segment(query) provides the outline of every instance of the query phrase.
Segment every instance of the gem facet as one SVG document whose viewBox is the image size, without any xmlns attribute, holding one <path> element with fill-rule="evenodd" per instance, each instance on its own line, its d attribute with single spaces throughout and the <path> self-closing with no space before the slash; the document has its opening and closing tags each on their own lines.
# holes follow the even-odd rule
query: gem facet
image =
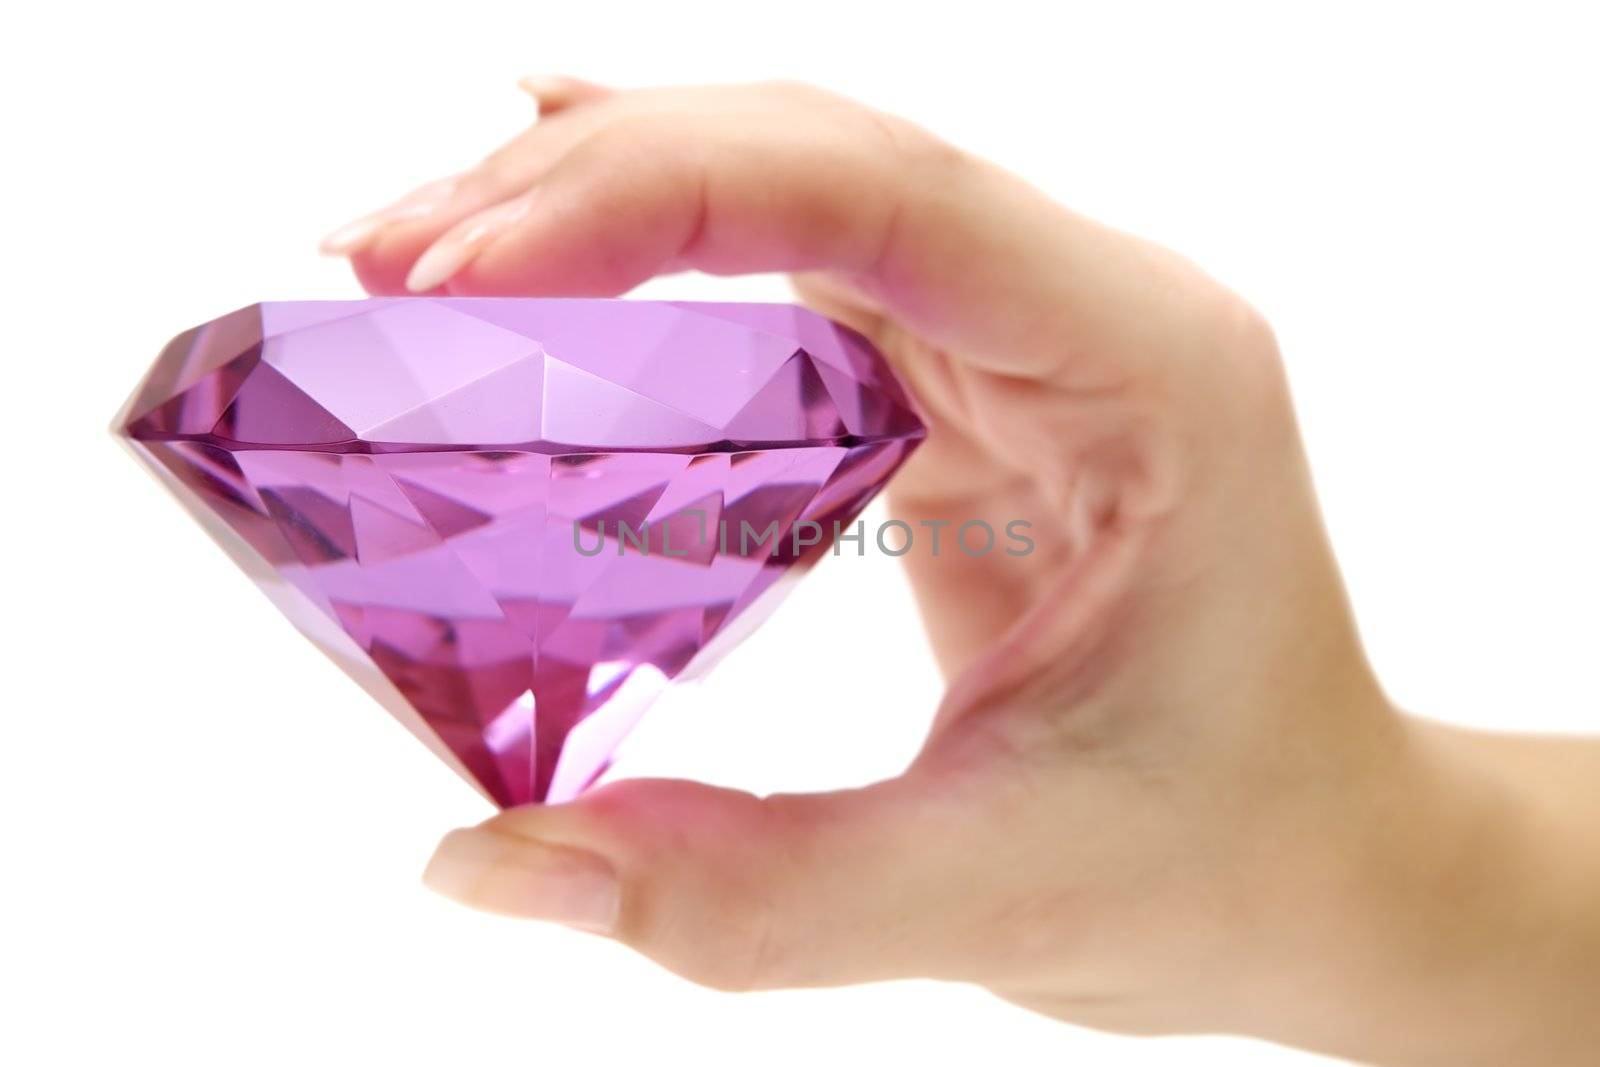
<svg viewBox="0 0 1600 1067">
<path fill-rule="evenodd" d="M 296 623 L 449 762 L 501 806 L 573 797 L 606 768 L 616 746 L 666 683 L 700 672 L 751 628 L 877 492 L 922 438 L 922 426 L 880 356 L 859 336 L 797 306 L 591 300 L 413 298 L 254 304 L 180 335 L 165 348 L 114 427 Z"/>
</svg>

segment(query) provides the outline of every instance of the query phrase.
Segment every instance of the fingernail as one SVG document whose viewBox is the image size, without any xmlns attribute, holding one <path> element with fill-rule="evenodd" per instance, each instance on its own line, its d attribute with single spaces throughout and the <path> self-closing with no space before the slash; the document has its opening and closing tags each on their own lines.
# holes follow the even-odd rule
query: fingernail
<svg viewBox="0 0 1600 1067">
<path fill-rule="evenodd" d="M 535 100 L 541 113 L 551 106 L 559 103 L 571 90 L 571 79 L 558 75 L 529 75 L 518 80 L 517 85 Z"/>
<path fill-rule="evenodd" d="M 458 184 L 458 179 L 453 176 L 423 185 L 402 197 L 386 208 L 359 218 L 338 228 L 324 238 L 319 247 L 325 255 L 350 255 L 370 245 L 380 232 L 391 223 L 422 218 L 433 213 L 449 202 Z"/>
<path fill-rule="evenodd" d="M 468 906 L 515 917 L 549 921 L 606 935 L 615 929 L 620 898 L 619 882 L 612 866 L 603 858 L 588 851 L 515 838 L 488 829 L 454 831 L 444 838 L 423 875 L 424 884 L 434 891 Z"/>
<path fill-rule="evenodd" d="M 390 207 L 379 213 L 388 216 L 418 217 L 438 209 L 452 199 L 460 185 L 460 176 L 452 175 L 422 185 L 399 199 Z"/>
<path fill-rule="evenodd" d="M 413 292 L 424 292 L 434 289 L 456 275 L 484 246 L 526 214 L 529 208 L 529 199 L 525 196 L 492 207 L 465 221 L 430 246 L 415 262 L 406 279 L 406 288 Z"/>
<path fill-rule="evenodd" d="M 517 86 L 536 99 L 542 96 L 559 91 L 565 80 L 559 76 L 545 75 L 529 75 L 518 79 Z"/>
<path fill-rule="evenodd" d="M 329 255 L 347 255 L 358 251 L 370 243 L 384 223 L 378 216 L 366 216 L 346 224 L 335 230 L 323 238 L 319 246 L 321 253 Z"/>
</svg>

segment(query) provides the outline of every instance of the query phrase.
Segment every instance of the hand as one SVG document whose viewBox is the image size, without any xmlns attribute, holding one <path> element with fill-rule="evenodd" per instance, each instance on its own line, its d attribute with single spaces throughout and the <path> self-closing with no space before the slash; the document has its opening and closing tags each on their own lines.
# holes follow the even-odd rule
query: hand
<svg viewBox="0 0 1600 1067">
<path fill-rule="evenodd" d="M 1020 180 L 902 121 L 794 84 L 620 92 L 557 78 L 536 84 L 541 120 L 468 173 L 432 186 L 330 238 L 374 293 L 616 295 L 663 271 L 791 271 L 805 300 L 872 337 L 921 400 L 931 436 L 889 491 L 894 514 L 909 522 L 1029 519 L 1037 549 L 1027 557 L 913 551 L 906 559 L 937 656 L 951 683 L 923 752 L 901 777 L 858 790 L 764 798 L 677 781 L 618 781 L 567 805 L 512 810 L 446 838 L 427 874 L 431 885 L 476 906 L 581 926 L 617 937 L 690 979 L 725 988 L 831 984 L 920 975 L 971 982 L 1059 1018 L 1129 1032 L 1227 1030 L 1392 1062 L 1556 1062 L 1579 1053 L 1600 985 L 1600 871 L 1572 857 L 1600 812 L 1594 752 L 1480 738 L 1403 717 L 1389 705 L 1365 662 L 1317 510 L 1276 345 L 1260 315 L 1181 257 L 1072 214 Z M 1571 809 L 1589 782 L 1586 824 Z"/>
</svg>

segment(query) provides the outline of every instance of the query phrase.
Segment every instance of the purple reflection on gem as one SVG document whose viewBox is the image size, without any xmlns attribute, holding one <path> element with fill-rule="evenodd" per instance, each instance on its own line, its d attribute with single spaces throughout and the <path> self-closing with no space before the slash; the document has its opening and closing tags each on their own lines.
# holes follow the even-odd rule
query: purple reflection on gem
<svg viewBox="0 0 1600 1067">
<path fill-rule="evenodd" d="M 573 797 L 603 771 L 621 739 L 668 683 L 704 669 L 754 625 L 826 545 L 795 555 L 787 535 L 795 522 L 850 523 L 922 438 L 921 422 L 881 358 L 862 337 L 797 306 L 584 300 L 411 298 L 256 304 L 181 335 L 166 346 L 115 427 L 301 628 L 500 806 Z M 781 535 L 741 553 L 740 524 Z"/>
</svg>

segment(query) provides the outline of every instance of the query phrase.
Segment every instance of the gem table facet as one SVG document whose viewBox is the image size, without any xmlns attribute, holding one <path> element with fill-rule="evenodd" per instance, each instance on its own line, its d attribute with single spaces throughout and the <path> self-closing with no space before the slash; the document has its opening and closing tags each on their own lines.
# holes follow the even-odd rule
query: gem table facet
<svg viewBox="0 0 1600 1067">
<path fill-rule="evenodd" d="M 922 425 L 880 356 L 857 334 L 793 305 L 663 303 L 617 300 L 406 298 L 255 304 L 177 336 L 161 354 L 113 427 L 292 619 L 447 761 L 501 806 L 573 797 L 607 767 L 616 746 L 666 684 L 700 673 L 766 615 L 791 580 L 825 552 L 835 530 L 850 524 L 922 438 Z"/>
</svg>

